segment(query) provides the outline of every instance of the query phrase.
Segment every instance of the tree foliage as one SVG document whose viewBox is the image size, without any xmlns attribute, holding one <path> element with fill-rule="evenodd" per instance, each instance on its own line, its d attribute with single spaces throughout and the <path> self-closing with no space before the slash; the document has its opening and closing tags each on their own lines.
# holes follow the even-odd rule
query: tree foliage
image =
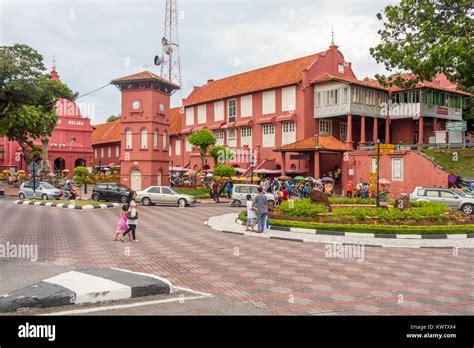
<svg viewBox="0 0 474 348">
<path fill-rule="evenodd" d="M 10 46 L 0 46 L 0 136 L 6 136 L 10 140 L 17 141 L 21 147 L 24 158 L 29 164 L 32 159 L 31 151 L 34 147 L 33 140 L 39 137 L 45 128 L 49 135 L 57 124 L 56 101 L 61 98 L 73 100 L 77 96 L 65 85 L 61 81 L 51 80 L 45 72 L 46 68 L 43 63 L 43 58 L 36 50 L 26 45 L 17 44 Z"/>
<path fill-rule="evenodd" d="M 389 5 L 383 10 L 383 14 L 378 13 L 377 17 L 383 24 L 383 29 L 379 30 L 381 41 L 376 47 L 370 49 L 370 53 L 378 63 L 383 63 L 388 72 L 397 74 L 404 71 L 414 73 L 416 78 L 410 81 L 405 81 L 398 77 L 393 80 L 393 84 L 403 87 L 407 87 L 423 80 L 428 81 L 441 72 L 445 73 L 450 81 L 459 83 L 462 88 L 468 91 L 472 89 L 474 76 L 471 69 L 474 65 L 474 47 L 473 36 L 474 32 L 473 13 L 473 2 L 469 0 L 401 0 L 398 5 Z M 376 76 L 382 83 L 386 83 L 386 76 Z"/>
<path fill-rule="evenodd" d="M 107 122 L 113 122 L 118 120 L 119 118 L 120 120 L 120 115 L 112 115 L 108 117 L 106 121 Z"/>
<path fill-rule="evenodd" d="M 214 176 L 226 177 L 230 178 L 236 175 L 236 169 L 233 167 L 229 166 L 217 165 L 216 167 L 215 165 L 213 172 Z"/>
<path fill-rule="evenodd" d="M 215 144 L 217 141 L 213 134 L 209 130 L 205 129 L 200 130 L 193 133 L 189 136 L 188 140 L 190 144 L 199 148 L 201 160 L 201 166 L 200 171 L 206 163 L 206 158 L 209 147 Z"/>
<path fill-rule="evenodd" d="M 209 155 L 213 158 L 215 166 L 216 166 L 227 161 L 233 160 L 234 156 L 234 152 L 233 152 L 228 148 L 224 146 L 218 146 L 214 146 L 208 151 Z"/>
</svg>

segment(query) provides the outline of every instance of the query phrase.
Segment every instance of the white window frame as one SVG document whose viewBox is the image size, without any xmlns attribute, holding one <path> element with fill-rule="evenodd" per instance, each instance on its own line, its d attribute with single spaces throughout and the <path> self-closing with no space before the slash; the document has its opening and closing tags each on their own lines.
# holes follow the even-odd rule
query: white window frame
<svg viewBox="0 0 474 348">
<path fill-rule="evenodd" d="M 98 156 L 97 157 L 98 153 L 97 148 L 95 148 L 94 151 L 94 158 L 97 158 Z"/>
<path fill-rule="evenodd" d="M 332 120 L 328 120 L 320 119 L 319 122 L 319 134 L 322 135 L 332 135 Z"/>
<path fill-rule="evenodd" d="M 344 142 L 345 141 L 347 140 L 347 122 L 340 122 L 340 140 Z M 345 135 L 343 138 L 343 134 Z"/>
<path fill-rule="evenodd" d="M 102 158 L 104 158 L 104 147 L 101 147 L 100 151 L 101 157 Z"/>
<path fill-rule="evenodd" d="M 262 147 L 266 148 L 275 146 L 275 124 L 273 123 L 266 123 L 262 125 Z"/>
<path fill-rule="evenodd" d="M 282 146 L 292 143 L 296 141 L 296 122 L 294 121 L 284 121 L 286 122 L 282 122 Z"/>
<path fill-rule="evenodd" d="M 225 131 L 222 129 L 218 129 L 213 131 L 214 136 L 216 139 L 217 140 L 216 145 L 223 146 L 225 145 Z"/>
<path fill-rule="evenodd" d="M 241 97 L 240 100 L 241 105 L 240 112 L 240 116 L 243 117 L 249 117 L 253 116 L 252 103 L 252 95 L 250 94 L 251 95 L 246 95 Z"/>
<path fill-rule="evenodd" d="M 187 107 L 185 110 L 185 125 L 188 126 L 193 125 L 194 123 L 194 107 Z"/>
<path fill-rule="evenodd" d="M 237 147 L 237 129 L 235 128 L 228 128 L 227 131 L 227 143 L 228 147 L 234 148 Z"/>
<path fill-rule="evenodd" d="M 181 141 L 178 137 L 175 142 L 175 155 L 181 155 Z"/>
<path fill-rule="evenodd" d="M 314 102 L 315 108 L 320 108 L 321 106 L 321 92 L 315 92 L 314 98 Z"/>
<path fill-rule="evenodd" d="M 370 163 L 371 167 L 371 171 L 372 173 L 376 173 L 377 171 L 377 158 L 375 157 L 371 157 Z"/>
<path fill-rule="evenodd" d="M 133 145 L 133 133 L 131 128 L 127 128 L 125 132 L 125 149 L 132 149 Z"/>
<path fill-rule="evenodd" d="M 109 158 L 111 158 L 111 154 L 112 150 L 111 152 L 111 146 L 109 146 L 107 150 L 108 159 Z"/>
<path fill-rule="evenodd" d="M 187 152 L 191 152 L 192 150 L 192 146 L 189 142 L 189 135 L 185 137 L 185 151 Z"/>
<path fill-rule="evenodd" d="M 156 128 L 154 129 L 153 140 L 153 148 L 156 149 L 158 148 L 158 129 Z"/>
<path fill-rule="evenodd" d="M 272 114 L 276 112 L 276 108 L 275 104 L 276 104 L 275 94 L 275 90 L 270 90 L 272 91 L 267 91 L 262 93 L 262 114 Z"/>
<path fill-rule="evenodd" d="M 214 102 L 214 121 L 224 121 L 224 102 L 222 101 L 218 101 Z"/>
<path fill-rule="evenodd" d="M 168 131 L 164 130 L 163 135 L 163 149 L 166 150 L 168 141 L 167 140 L 167 132 Z"/>
<path fill-rule="evenodd" d="M 148 147 L 148 132 L 147 128 L 142 128 L 140 132 L 140 149 L 147 149 Z"/>
<path fill-rule="evenodd" d="M 296 86 L 292 85 L 294 86 L 290 86 L 283 88 L 282 89 L 282 111 L 285 111 L 294 112 L 296 108 Z"/>
<path fill-rule="evenodd" d="M 344 74 L 342 73 L 344 73 L 344 65 L 342 64 L 338 64 L 338 73 Z"/>
<path fill-rule="evenodd" d="M 206 104 L 202 104 L 204 105 L 200 105 L 197 107 L 198 119 L 198 124 L 201 124 L 206 123 L 207 119 L 206 120 L 207 113 L 207 109 Z"/>
<path fill-rule="evenodd" d="M 237 116 L 237 100 L 236 98 L 232 98 L 227 101 L 227 112 L 228 118 L 227 116 L 228 122 L 233 122 L 236 120 Z M 231 102 L 233 102 L 233 104 L 231 107 Z"/>
<path fill-rule="evenodd" d="M 117 145 L 116 148 L 116 152 L 115 150 L 116 156 L 117 157 L 121 156 L 120 155 L 120 146 Z"/>
<path fill-rule="evenodd" d="M 252 127 L 249 126 L 245 126 L 240 128 L 241 143 L 241 147 L 245 146 L 243 145 L 248 145 L 251 149 L 252 145 Z"/>
<path fill-rule="evenodd" d="M 403 181 L 404 175 L 404 159 L 399 157 L 395 157 L 391 159 L 391 166 L 392 170 L 391 171 L 392 177 L 392 181 Z M 395 171 L 396 167 L 396 163 L 398 163 L 398 170 L 397 172 Z"/>
</svg>

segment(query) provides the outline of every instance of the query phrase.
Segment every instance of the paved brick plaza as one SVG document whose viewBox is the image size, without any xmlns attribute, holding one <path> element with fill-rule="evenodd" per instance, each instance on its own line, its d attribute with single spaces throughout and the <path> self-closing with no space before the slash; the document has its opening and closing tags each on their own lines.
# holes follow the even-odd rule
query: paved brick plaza
<svg viewBox="0 0 474 348">
<path fill-rule="evenodd" d="M 73 211 L 51 208 L 15 205 L 11 202 L 2 202 L 0 208 L 0 243 L 39 244 L 39 262 L 55 265 L 66 265 L 73 268 L 118 267 L 135 271 L 159 274 L 169 279 L 173 284 L 211 293 L 215 296 L 240 303 L 250 303 L 271 314 L 353 314 L 357 315 L 388 314 L 474 314 L 473 248 L 460 250 L 458 257 L 449 249 L 365 248 L 365 260 L 326 258 L 323 244 L 293 242 L 227 234 L 211 230 L 203 223 L 208 217 L 237 211 L 225 205 L 204 204 L 184 209 L 173 207 L 139 207 L 138 243 L 111 242 L 118 219 L 119 209 L 108 209 L 92 211 Z"/>
</svg>

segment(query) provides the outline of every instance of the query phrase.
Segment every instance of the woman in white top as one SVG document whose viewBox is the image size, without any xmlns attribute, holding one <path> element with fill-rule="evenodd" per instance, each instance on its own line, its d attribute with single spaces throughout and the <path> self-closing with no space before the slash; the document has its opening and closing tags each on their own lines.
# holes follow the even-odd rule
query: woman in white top
<svg viewBox="0 0 474 348">
<path fill-rule="evenodd" d="M 245 231 L 249 231 L 256 232 L 255 228 L 256 222 L 256 213 L 253 204 L 252 196 L 249 193 L 246 197 L 247 201 L 246 200 L 247 214 L 247 223 Z"/>
<path fill-rule="evenodd" d="M 138 223 L 138 219 L 137 204 L 135 200 L 137 195 L 135 191 L 131 191 L 129 195 L 129 197 L 127 205 L 128 206 L 127 213 L 127 222 L 128 228 L 119 239 L 123 242 L 123 237 L 130 232 L 132 232 L 133 241 L 137 242 L 139 241 L 136 237 L 136 227 Z"/>
</svg>

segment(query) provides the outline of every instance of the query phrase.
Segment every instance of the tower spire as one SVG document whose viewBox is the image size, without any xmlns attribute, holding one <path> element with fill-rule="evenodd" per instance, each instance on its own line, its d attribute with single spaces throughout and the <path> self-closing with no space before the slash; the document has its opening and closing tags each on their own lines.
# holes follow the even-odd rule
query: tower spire
<svg viewBox="0 0 474 348">
<path fill-rule="evenodd" d="M 332 24 L 331 40 L 331 46 L 335 46 L 334 35 L 334 29 Z"/>
<path fill-rule="evenodd" d="M 52 69 L 55 70 L 56 70 L 56 63 L 55 56 L 53 53 L 53 62 Z"/>
</svg>

